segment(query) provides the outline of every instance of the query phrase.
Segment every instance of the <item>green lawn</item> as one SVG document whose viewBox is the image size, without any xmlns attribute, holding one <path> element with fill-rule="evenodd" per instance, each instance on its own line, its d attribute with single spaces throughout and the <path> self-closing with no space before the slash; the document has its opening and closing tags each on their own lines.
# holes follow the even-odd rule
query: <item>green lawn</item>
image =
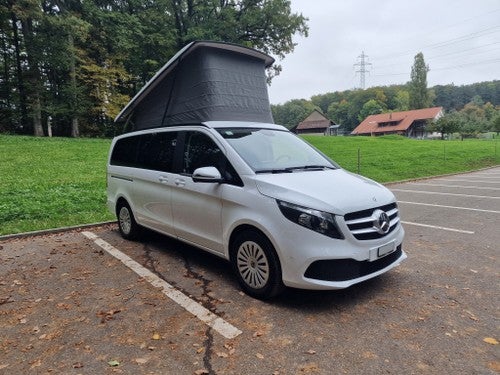
<svg viewBox="0 0 500 375">
<path fill-rule="evenodd" d="M 43 229 L 97 222 L 112 219 L 111 215 L 107 213 L 105 205 L 106 201 L 105 191 L 106 159 L 110 143 L 110 140 L 91 139 L 42 138 L 0 135 L 0 235 Z"/>
<path fill-rule="evenodd" d="M 0 235 L 112 220 L 113 216 L 106 210 L 105 181 L 106 160 L 111 140 L 95 139 L 40 138 L 0 135 Z M 394 137 L 373 138 L 369 137 L 340 137 L 307 136 L 303 137 L 347 169 L 356 173 L 358 166 L 358 148 L 361 156 L 360 173 L 381 182 L 387 182 L 470 170 L 500 164 L 500 157 L 496 149 L 498 142 L 490 140 L 443 141 L 423 141 Z"/>
<path fill-rule="evenodd" d="M 390 182 L 451 173 L 467 171 L 500 164 L 500 145 L 498 140 L 475 139 L 446 141 L 436 140 L 422 140 L 410 139 L 399 136 L 369 137 L 342 137 L 304 136 L 305 139 L 340 164 L 343 168 L 358 173 L 358 149 L 360 157 L 359 173 L 380 182 Z"/>
</svg>

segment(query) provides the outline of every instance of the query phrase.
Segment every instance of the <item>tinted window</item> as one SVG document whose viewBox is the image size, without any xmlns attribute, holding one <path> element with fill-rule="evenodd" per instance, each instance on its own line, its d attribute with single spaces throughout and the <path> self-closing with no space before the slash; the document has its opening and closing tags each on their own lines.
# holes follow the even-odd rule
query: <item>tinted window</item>
<svg viewBox="0 0 500 375">
<path fill-rule="evenodd" d="M 125 166 L 135 166 L 136 162 L 135 162 L 139 140 L 139 136 L 130 137 L 124 138 L 118 140 L 115 145 L 112 153 L 110 162 L 112 165 Z"/>
<path fill-rule="evenodd" d="M 117 141 L 113 150 L 110 163 L 114 165 L 133 167 L 169 172 L 172 171 L 174 154 L 175 151 L 177 132 L 159 132 L 124 138 Z"/>
<path fill-rule="evenodd" d="M 138 152 L 137 165 L 141 168 L 168 172 L 172 171 L 173 165 L 173 161 L 176 143 L 177 133 L 175 132 L 161 132 L 157 133 L 151 133 L 140 136 L 140 142 Z"/>
</svg>

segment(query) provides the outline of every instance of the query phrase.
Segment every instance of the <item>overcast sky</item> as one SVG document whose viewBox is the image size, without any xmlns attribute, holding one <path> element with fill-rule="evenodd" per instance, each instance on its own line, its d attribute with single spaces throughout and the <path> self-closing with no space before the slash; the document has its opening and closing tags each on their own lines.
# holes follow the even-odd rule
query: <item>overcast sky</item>
<svg viewBox="0 0 500 375">
<path fill-rule="evenodd" d="M 294 40 L 297 44 L 294 52 L 278 62 L 283 68 L 282 73 L 274 79 L 269 89 L 271 104 L 283 103 L 291 99 L 308 99 L 313 95 L 356 88 L 360 88 L 360 74 L 355 72 L 361 68 L 353 64 L 359 63 L 362 52 L 369 57 L 365 61 L 372 64 L 365 67 L 369 72 L 365 74 L 366 87 L 405 83 L 409 80 L 415 54 L 422 52 L 430 70 L 427 77 L 429 86 L 453 83 L 457 85 L 500 79 L 500 0 L 423 0 L 415 1 L 393 0 L 353 0 L 349 1 L 333 0 L 291 0 L 292 10 L 301 13 L 308 18 L 309 34 L 307 38 L 295 35 Z"/>
</svg>

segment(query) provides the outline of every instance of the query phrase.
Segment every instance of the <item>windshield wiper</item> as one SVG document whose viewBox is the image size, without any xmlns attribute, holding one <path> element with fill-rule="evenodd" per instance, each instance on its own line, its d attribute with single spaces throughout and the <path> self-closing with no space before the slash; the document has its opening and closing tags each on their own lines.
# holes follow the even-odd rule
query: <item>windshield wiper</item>
<svg viewBox="0 0 500 375">
<path fill-rule="evenodd" d="M 275 174 L 282 173 L 292 173 L 295 171 L 305 171 L 303 170 L 312 171 L 316 171 L 328 169 L 336 169 L 336 168 L 332 166 L 320 165 L 305 165 L 301 166 L 297 166 L 277 169 L 266 169 L 258 170 L 255 172 L 259 174 L 266 173 L 271 173 Z"/>
<path fill-rule="evenodd" d="M 281 169 L 268 169 L 256 170 L 255 173 L 259 174 L 270 173 L 274 174 L 283 173 L 293 173 L 293 170 L 288 168 L 283 168 Z"/>
<path fill-rule="evenodd" d="M 331 166 L 321 165 L 303 165 L 305 166 L 301 166 L 289 167 L 285 169 L 288 170 L 292 171 L 296 170 L 318 170 L 331 169 L 335 169 L 335 168 Z"/>
</svg>

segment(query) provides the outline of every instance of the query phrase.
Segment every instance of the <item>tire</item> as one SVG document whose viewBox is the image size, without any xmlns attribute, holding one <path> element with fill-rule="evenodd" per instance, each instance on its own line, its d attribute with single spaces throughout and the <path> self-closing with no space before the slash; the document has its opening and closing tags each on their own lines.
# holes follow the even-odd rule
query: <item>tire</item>
<svg viewBox="0 0 500 375">
<path fill-rule="evenodd" d="M 231 251 L 231 263 L 240 285 L 244 292 L 255 298 L 265 300 L 276 296 L 284 290 L 280 263 L 277 255 L 270 241 L 262 233 L 252 230 L 245 230 L 237 235 L 232 244 Z"/>
<path fill-rule="evenodd" d="M 116 214 L 117 216 L 119 230 L 122 237 L 128 240 L 134 240 L 139 238 L 141 231 L 141 227 L 137 223 L 135 219 L 132 211 L 130 207 L 127 202 L 121 201 L 117 206 Z"/>
</svg>

